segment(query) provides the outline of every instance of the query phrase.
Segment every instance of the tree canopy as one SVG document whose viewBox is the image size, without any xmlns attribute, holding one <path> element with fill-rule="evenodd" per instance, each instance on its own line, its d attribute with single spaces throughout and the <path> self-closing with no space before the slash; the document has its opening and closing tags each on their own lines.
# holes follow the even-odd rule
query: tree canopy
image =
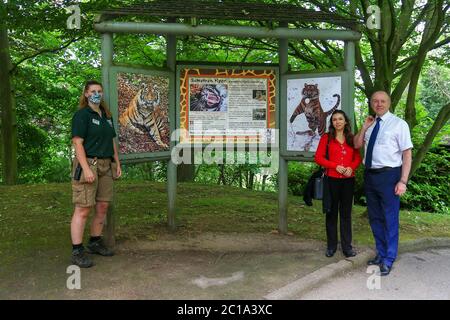
<svg viewBox="0 0 450 320">
<path fill-rule="evenodd" d="M 92 27 L 97 14 L 106 8 L 132 5 L 141 1 L 78 1 L 82 14 L 81 29 L 68 30 L 65 23 L 70 14 L 65 10 L 73 1 L 59 0 L 25 1 L 9 0 L 0 2 L 0 91 L 2 155 L 2 182 L 9 183 L 39 181 L 63 181 L 68 178 L 65 169 L 71 156 L 70 137 L 70 119 L 76 108 L 81 88 L 86 79 L 99 79 L 101 62 L 99 34 Z M 262 0 L 258 3 L 291 4 L 307 9 L 317 10 L 355 19 L 360 23 L 353 28 L 364 35 L 356 46 L 356 72 L 355 76 L 356 94 L 357 115 L 365 115 L 367 111 L 367 100 L 375 90 L 384 90 L 392 94 L 392 110 L 408 122 L 413 132 L 419 132 L 414 154 L 413 173 L 421 165 L 434 141 L 448 131 L 448 121 L 450 117 L 449 95 L 450 35 L 450 4 L 443 0 L 423 0 L 379 1 L 381 29 L 370 29 L 366 23 L 370 16 L 367 10 L 371 3 L 367 0 L 309 0 Z M 277 41 L 269 39 L 240 39 L 225 37 L 178 37 L 177 60 L 228 62 L 278 63 Z M 294 70 L 333 70 L 343 65 L 343 42 L 302 40 L 303 41 L 289 41 L 289 63 Z M 162 35 L 115 35 L 115 62 L 152 66 L 164 66 L 166 41 Z M 258 171 L 252 167 L 242 167 L 235 171 L 223 167 L 204 175 L 226 183 L 253 185 L 252 175 Z M 223 20 L 218 19 L 202 19 L 199 24 L 214 24 L 252 25 L 273 28 L 275 23 L 271 21 L 247 21 Z M 295 22 L 289 24 L 289 28 L 325 28 L 342 29 L 343 27 L 325 23 Z M 188 19 L 178 19 L 178 22 L 189 23 Z M 153 17 L 151 21 L 167 21 Z M 245 178 L 235 176 L 246 173 Z"/>
</svg>

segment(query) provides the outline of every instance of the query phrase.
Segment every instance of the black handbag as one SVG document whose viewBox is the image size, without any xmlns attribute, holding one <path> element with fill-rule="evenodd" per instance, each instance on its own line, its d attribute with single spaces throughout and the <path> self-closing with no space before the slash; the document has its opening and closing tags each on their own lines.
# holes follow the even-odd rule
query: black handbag
<svg viewBox="0 0 450 320">
<path fill-rule="evenodd" d="M 322 168 L 321 173 L 322 171 L 321 176 L 315 178 L 314 181 L 314 199 L 318 200 L 322 200 L 323 198 L 323 190 L 324 180 L 325 174 L 324 176 L 324 171 Z"/>
</svg>

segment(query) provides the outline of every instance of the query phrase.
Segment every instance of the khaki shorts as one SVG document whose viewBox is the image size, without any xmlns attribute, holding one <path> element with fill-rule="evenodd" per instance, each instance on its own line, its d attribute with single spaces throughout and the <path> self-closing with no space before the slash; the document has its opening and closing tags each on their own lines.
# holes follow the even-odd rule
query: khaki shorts
<svg viewBox="0 0 450 320">
<path fill-rule="evenodd" d="M 72 175 L 72 186 L 73 196 L 72 201 L 76 206 L 83 207 L 91 207 L 95 205 L 96 201 L 107 202 L 111 202 L 113 198 L 113 180 L 111 168 L 111 159 L 96 159 L 96 164 L 94 159 L 87 159 L 91 169 L 94 173 L 95 179 L 93 183 L 88 183 L 84 182 L 84 176 L 82 171 L 80 181 L 74 180 L 73 178 L 75 170 L 78 164 L 78 160 L 75 158 L 73 162 Z"/>
</svg>

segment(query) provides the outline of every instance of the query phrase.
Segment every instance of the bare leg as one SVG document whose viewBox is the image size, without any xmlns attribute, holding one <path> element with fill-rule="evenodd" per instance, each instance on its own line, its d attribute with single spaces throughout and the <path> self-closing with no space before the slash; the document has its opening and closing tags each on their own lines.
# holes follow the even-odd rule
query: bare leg
<svg viewBox="0 0 450 320">
<path fill-rule="evenodd" d="M 91 207 L 80 207 L 76 206 L 74 212 L 72 219 L 71 226 L 71 233 L 72 243 L 75 244 L 79 244 L 83 242 L 83 236 L 85 225 L 91 209 Z"/>
<path fill-rule="evenodd" d="M 96 213 L 91 225 L 91 236 L 101 236 L 109 204 L 109 202 L 104 202 L 98 201 L 96 204 Z"/>
</svg>

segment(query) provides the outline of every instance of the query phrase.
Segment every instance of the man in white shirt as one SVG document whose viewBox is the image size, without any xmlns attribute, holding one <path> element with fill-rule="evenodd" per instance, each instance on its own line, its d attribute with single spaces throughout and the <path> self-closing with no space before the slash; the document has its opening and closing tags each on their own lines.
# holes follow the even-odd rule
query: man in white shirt
<svg viewBox="0 0 450 320">
<path fill-rule="evenodd" d="M 391 100 L 388 94 L 383 91 L 377 91 L 372 96 L 370 101 L 371 107 L 376 114 L 376 118 L 371 116 L 367 117 L 359 133 L 355 136 L 354 141 L 355 148 L 365 147 L 365 156 L 363 161 L 365 165 L 364 182 L 370 224 L 375 239 L 377 254 L 375 258 L 368 261 L 368 265 L 380 265 L 380 275 L 388 275 L 397 256 L 398 249 L 400 196 L 405 193 L 412 161 L 412 145 L 408 123 L 389 112 Z"/>
</svg>

